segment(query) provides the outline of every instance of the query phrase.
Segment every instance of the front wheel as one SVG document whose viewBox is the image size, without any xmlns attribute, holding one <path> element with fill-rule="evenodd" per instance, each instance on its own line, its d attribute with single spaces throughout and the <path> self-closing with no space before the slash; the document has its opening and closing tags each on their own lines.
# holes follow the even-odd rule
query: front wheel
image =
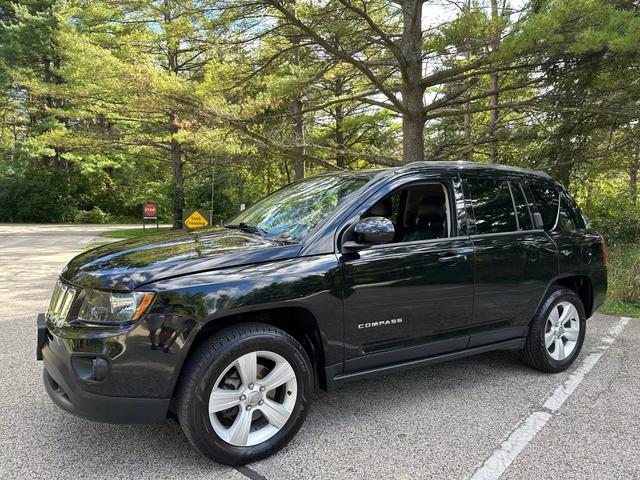
<svg viewBox="0 0 640 480">
<path fill-rule="evenodd" d="M 586 329 L 586 317 L 583 305 L 579 297 L 571 290 L 561 287 L 550 290 L 531 323 L 529 332 L 523 354 L 524 362 L 537 370 L 554 373 L 566 370 L 573 362 L 578 355 L 583 345 Z"/>
<path fill-rule="evenodd" d="M 239 325 L 224 330 L 203 342 L 189 360 L 182 375 L 177 400 L 177 413 L 185 434 L 196 448 L 206 456 L 218 462 L 230 465 L 239 465 L 252 462 L 271 455 L 289 442 L 304 422 L 310 404 L 313 382 L 312 368 L 304 348 L 292 337 L 285 332 L 269 325 L 256 323 Z"/>
</svg>

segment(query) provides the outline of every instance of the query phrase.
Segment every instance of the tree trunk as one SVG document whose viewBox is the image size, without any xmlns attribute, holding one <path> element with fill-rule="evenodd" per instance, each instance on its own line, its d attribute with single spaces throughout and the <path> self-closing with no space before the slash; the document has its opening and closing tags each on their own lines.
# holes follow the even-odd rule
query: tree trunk
<svg viewBox="0 0 640 480">
<path fill-rule="evenodd" d="M 175 115 L 173 112 L 169 114 L 169 131 L 172 136 L 170 142 L 172 175 L 173 187 L 173 229 L 182 229 L 183 225 L 182 218 L 185 205 L 184 186 L 184 177 L 181 144 L 172 137 L 178 132 Z"/>
<path fill-rule="evenodd" d="M 48 56 L 44 55 L 42 59 L 45 83 L 57 85 L 62 83 L 59 76 L 55 74 L 53 69 L 60 69 L 60 62 L 50 58 Z M 68 163 L 63 159 L 61 149 L 55 146 L 53 155 L 45 157 L 47 158 L 56 170 L 63 170 L 68 169 Z M 44 105 L 50 109 L 58 108 L 62 106 L 53 95 L 45 94 L 44 97 Z M 50 115 L 46 108 L 40 108 L 39 117 L 40 119 L 44 119 Z M 70 181 L 67 175 L 67 188 Z M 56 120 L 63 121 L 61 120 L 56 117 Z"/>
<path fill-rule="evenodd" d="M 466 113 L 464 115 L 464 138 L 466 143 L 470 146 L 472 143 L 471 137 L 472 129 L 472 114 L 470 113 L 471 107 L 471 102 L 467 100 L 464 104 L 464 109 Z M 465 3 L 463 12 L 466 16 L 471 14 L 471 0 L 467 0 Z M 471 57 L 472 52 L 468 51 L 464 53 L 466 60 L 469 61 Z M 471 156 L 472 152 L 470 151 L 468 155 Z"/>
<path fill-rule="evenodd" d="M 489 134 L 491 141 L 489 151 L 489 159 L 491 163 L 497 163 L 498 161 L 497 141 L 495 133 L 498 116 L 498 109 L 496 108 L 498 104 L 498 93 L 489 96 L 489 106 L 493 108 L 489 112 L 490 116 L 489 121 Z M 490 74 L 489 83 L 489 88 L 493 91 L 497 90 L 499 81 L 496 73 Z"/>
<path fill-rule="evenodd" d="M 420 118 L 405 113 L 403 117 L 403 154 L 402 163 L 407 164 L 416 161 L 425 161 L 424 146 L 424 121 Z"/>
<path fill-rule="evenodd" d="M 338 150 L 335 157 L 336 165 L 340 168 L 344 168 L 345 164 L 345 154 L 343 153 L 346 147 L 345 145 L 344 130 L 344 120 L 345 116 L 344 107 L 342 104 L 338 104 L 334 112 L 335 124 L 335 143 Z M 341 78 L 336 81 L 334 91 L 335 97 L 341 97 L 343 93 Z"/>
<path fill-rule="evenodd" d="M 304 119 L 303 112 L 304 106 L 301 93 L 296 93 L 291 100 L 290 108 L 292 119 L 292 131 L 293 141 L 295 146 L 294 150 L 299 156 L 293 160 L 294 177 L 296 180 L 304 178 L 306 173 L 306 163 L 303 158 L 305 151 L 303 146 L 304 142 Z M 300 53 L 300 44 L 301 40 L 299 35 L 295 35 L 292 40 L 293 47 L 291 64 L 298 68 L 301 62 Z M 291 0 L 294 10 L 295 8 L 296 0 Z"/>
<path fill-rule="evenodd" d="M 168 130 L 171 138 L 169 142 L 170 148 L 173 189 L 173 229 L 183 229 L 183 223 L 182 218 L 185 205 L 184 180 L 184 163 L 182 159 L 182 149 L 181 144 L 174 138 L 179 130 L 176 112 L 170 111 L 168 117 Z M 177 47 L 167 44 L 167 59 L 168 71 L 178 76 L 179 72 Z M 173 19 L 170 10 L 168 1 L 164 0 L 164 16 L 165 28 L 172 23 Z"/>
<path fill-rule="evenodd" d="M 283 166 L 287 181 L 287 185 L 289 183 L 291 183 L 292 179 L 291 180 L 291 175 L 289 167 L 289 163 L 285 157 L 283 160 Z"/>
<path fill-rule="evenodd" d="M 489 135 L 491 140 L 489 152 L 489 159 L 491 163 L 498 163 L 498 146 L 495 132 L 499 113 L 497 108 L 498 102 L 498 95 L 497 91 L 499 87 L 499 78 L 497 73 L 491 73 L 489 76 L 489 90 L 495 92 L 488 98 L 489 106 L 493 108 L 490 110 L 489 127 Z M 499 18 L 498 6 L 497 4 L 498 0 L 491 0 L 491 15 L 493 36 L 491 46 L 492 51 L 496 51 L 499 47 L 501 31 L 498 24 Z"/>
<path fill-rule="evenodd" d="M 560 155 L 556 160 L 555 174 L 554 177 L 562 184 L 568 189 L 573 169 L 573 164 L 568 156 L 569 155 Z M 569 147 L 566 147 L 569 152 L 571 151 Z"/>
<path fill-rule="evenodd" d="M 634 206 L 638 205 L 637 204 L 638 188 L 638 174 L 640 167 L 640 161 L 631 164 L 630 171 L 630 181 L 629 179 L 631 201 Z"/>
<path fill-rule="evenodd" d="M 401 88 L 403 107 L 403 165 L 415 161 L 421 161 L 425 160 L 424 143 L 424 126 L 425 122 L 423 110 L 424 106 L 423 95 L 424 91 L 421 85 L 422 75 L 422 10 L 423 0 L 406 0 L 402 2 L 403 26 L 403 32 L 401 40 L 401 46 L 402 54 L 405 65 L 405 71 L 403 75 Z"/>
<path fill-rule="evenodd" d="M 471 113 L 466 113 L 464 115 L 464 138 L 466 143 L 470 146 L 472 143 L 471 135 L 472 121 L 472 117 Z M 471 102 L 465 102 L 464 106 L 464 110 L 467 112 L 471 109 Z M 470 156 L 472 152 L 469 152 Z"/>
<path fill-rule="evenodd" d="M 295 180 L 305 178 L 306 163 L 303 157 L 305 150 L 303 146 L 304 142 L 304 134 L 303 103 L 298 94 L 291 100 L 292 128 L 292 133 L 294 145 L 294 151 L 301 156 L 293 159 L 294 176 Z"/>
<path fill-rule="evenodd" d="M 343 132 L 344 112 L 343 108 L 341 105 L 336 108 L 335 117 L 335 140 L 337 149 L 340 150 L 336 154 L 336 165 L 340 168 L 345 168 L 345 156 L 344 152 L 345 148 L 344 131 Z"/>
</svg>

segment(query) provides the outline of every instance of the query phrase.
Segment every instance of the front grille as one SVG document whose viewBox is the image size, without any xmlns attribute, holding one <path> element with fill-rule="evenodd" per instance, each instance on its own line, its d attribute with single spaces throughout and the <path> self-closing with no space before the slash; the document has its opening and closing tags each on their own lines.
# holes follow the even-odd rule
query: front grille
<svg viewBox="0 0 640 480">
<path fill-rule="evenodd" d="M 59 280 L 58 279 L 55 286 L 47 314 L 47 321 L 52 324 L 58 327 L 64 326 L 74 299 L 75 299 L 77 292 L 75 288 Z"/>
</svg>

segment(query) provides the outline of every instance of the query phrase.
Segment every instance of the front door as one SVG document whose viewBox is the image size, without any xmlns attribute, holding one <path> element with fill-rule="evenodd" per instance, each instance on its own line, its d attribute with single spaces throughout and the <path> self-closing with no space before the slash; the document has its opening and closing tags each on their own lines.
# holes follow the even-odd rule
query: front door
<svg viewBox="0 0 640 480">
<path fill-rule="evenodd" d="M 396 237 L 392 243 L 370 247 L 355 254 L 341 255 L 344 288 L 344 308 L 346 351 L 345 372 L 353 372 L 463 349 L 468 343 L 468 329 L 472 312 L 473 290 L 473 247 L 466 233 L 464 202 L 458 178 L 430 177 L 426 175 L 419 180 L 414 177 L 393 184 L 372 198 L 362 207 L 360 216 L 384 216 L 391 219 L 396 229 Z"/>
</svg>

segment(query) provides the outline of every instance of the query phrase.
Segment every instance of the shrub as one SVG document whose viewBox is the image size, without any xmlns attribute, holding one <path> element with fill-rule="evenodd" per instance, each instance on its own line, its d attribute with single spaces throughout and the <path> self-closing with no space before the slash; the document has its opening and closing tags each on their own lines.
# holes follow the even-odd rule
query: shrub
<svg viewBox="0 0 640 480">
<path fill-rule="evenodd" d="M 104 212 L 98 207 L 92 207 L 94 208 L 88 211 L 80 210 L 77 213 L 75 217 L 75 223 L 98 224 L 102 224 L 109 223 L 110 219 L 110 215 Z"/>
<path fill-rule="evenodd" d="M 604 179 L 590 190 L 583 188 L 577 196 L 585 214 L 590 218 L 592 226 L 606 237 L 607 242 L 614 243 L 632 243 L 640 239 L 640 202 L 634 203 L 629 194 L 627 184 L 617 179 Z"/>
<path fill-rule="evenodd" d="M 601 199 L 599 203 L 590 205 L 590 208 L 586 208 L 585 212 L 590 219 L 593 227 L 605 236 L 608 242 L 618 241 L 619 242 L 634 242 L 640 238 L 640 205 L 634 206 L 623 197 L 622 199 L 609 198 Z"/>
</svg>

